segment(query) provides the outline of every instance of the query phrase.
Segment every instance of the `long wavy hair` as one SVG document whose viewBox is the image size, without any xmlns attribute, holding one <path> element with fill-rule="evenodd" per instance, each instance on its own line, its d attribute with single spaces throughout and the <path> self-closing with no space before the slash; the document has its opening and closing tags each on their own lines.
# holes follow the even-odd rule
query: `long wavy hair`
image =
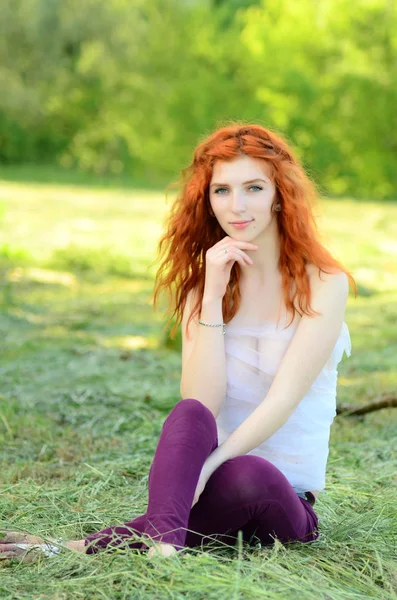
<svg viewBox="0 0 397 600">
<path fill-rule="evenodd" d="M 158 257 L 153 264 L 161 261 L 155 280 L 152 298 L 156 309 L 159 294 L 164 289 L 169 296 L 167 329 L 171 320 L 175 321 L 169 335 L 173 339 L 182 319 L 188 293 L 194 289 L 198 292 L 195 304 L 188 319 L 186 330 L 193 317 L 201 312 L 205 280 L 205 252 L 226 235 L 216 219 L 210 217 L 209 187 L 215 162 L 231 160 L 242 155 L 265 161 L 269 165 L 276 190 L 272 208 L 277 203 L 281 204 L 281 211 L 276 213 L 280 243 L 279 269 L 282 275 L 283 298 L 292 323 L 296 312 L 295 301 L 299 307 L 298 313 L 310 315 L 317 314 L 310 306 L 311 295 L 306 265 L 312 263 L 325 273 L 344 271 L 357 294 L 356 285 L 352 276 L 330 253 L 320 241 L 313 211 L 318 195 L 316 188 L 285 141 L 277 134 L 257 124 L 245 124 L 241 122 L 234 122 L 216 130 L 197 145 L 190 165 L 183 169 L 180 181 L 167 187 L 182 188 L 175 200 L 165 224 L 165 232 L 158 242 Z M 228 323 L 237 312 L 241 301 L 239 283 L 242 269 L 236 260 L 231 270 L 229 282 L 222 303 L 224 323 Z"/>
</svg>

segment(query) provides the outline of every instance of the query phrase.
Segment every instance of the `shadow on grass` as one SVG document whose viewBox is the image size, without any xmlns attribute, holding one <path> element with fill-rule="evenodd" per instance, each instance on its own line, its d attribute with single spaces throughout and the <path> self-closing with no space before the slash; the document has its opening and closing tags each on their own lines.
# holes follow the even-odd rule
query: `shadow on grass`
<svg viewBox="0 0 397 600">
<path fill-rule="evenodd" d="M 151 415 L 158 416 L 170 410 L 179 398 L 180 356 L 169 351 L 163 341 L 161 315 L 154 312 L 149 300 L 152 290 L 152 281 L 107 277 L 94 282 L 71 276 L 62 283 L 33 280 L 26 275 L 12 282 L 13 304 L 0 306 L 0 332 L 3 342 L 0 352 L 3 397 L 7 399 L 4 417 L 14 436 L 29 439 L 30 415 L 36 414 L 35 427 L 42 421 L 43 435 L 49 436 L 56 430 L 67 436 L 74 430 L 94 438 L 136 432 L 138 425 L 147 429 L 150 441 L 156 439 L 157 427 Z M 15 414 L 19 420 L 15 426 Z"/>
<path fill-rule="evenodd" d="M 151 302 L 154 281 L 148 276 L 139 278 L 129 273 L 129 278 L 116 276 L 119 272 L 123 272 L 124 263 L 115 265 L 107 256 L 98 269 L 97 252 L 85 256 L 85 262 L 80 263 L 68 254 L 62 255 L 65 259 L 64 266 L 74 265 L 73 271 L 60 271 L 31 267 L 16 267 L 7 271 L 6 284 L 0 292 L 0 329 L 7 344 L 8 352 L 13 346 L 13 352 L 19 355 L 33 349 L 37 352 L 42 348 L 54 347 L 54 353 L 61 349 L 84 354 L 89 348 L 104 349 L 110 353 L 119 353 L 121 360 L 130 360 L 138 349 L 143 348 L 154 350 L 181 350 L 181 335 L 179 329 L 173 341 L 169 336 L 171 326 L 165 328 L 166 321 L 161 305 L 156 313 Z"/>
</svg>

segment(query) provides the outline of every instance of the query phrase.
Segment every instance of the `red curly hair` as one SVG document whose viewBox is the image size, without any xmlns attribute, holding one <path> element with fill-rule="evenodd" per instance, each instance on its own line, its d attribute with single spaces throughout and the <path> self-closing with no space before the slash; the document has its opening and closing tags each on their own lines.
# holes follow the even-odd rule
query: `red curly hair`
<svg viewBox="0 0 397 600">
<path fill-rule="evenodd" d="M 181 322 L 188 293 L 195 288 L 198 293 L 196 303 L 188 319 L 187 326 L 192 318 L 201 311 L 205 280 L 205 252 L 226 235 L 216 219 L 209 216 L 209 187 L 215 162 L 230 160 L 242 155 L 264 160 L 269 165 L 276 190 L 274 203 L 281 203 L 281 211 L 276 213 L 280 240 L 279 268 L 282 275 L 282 283 L 284 302 L 293 322 L 296 310 L 295 300 L 299 307 L 299 314 L 316 315 L 310 305 L 310 288 L 306 265 L 312 263 L 325 273 L 341 271 L 346 274 L 356 293 L 356 285 L 352 276 L 330 253 L 321 243 L 313 213 L 313 207 L 318 197 L 316 188 L 284 140 L 277 134 L 257 124 L 234 123 L 220 128 L 200 142 L 194 151 L 192 163 L 182 171 L 181 181 L 170 186 L 183 186 L 171 209 L 165 231 L 158 244 L 158 257 L 153 264 L 162 260 L 156 276 L 153 295 L 155 309 L 161 289 L 165 289 L 170 296 L 167 327 L 172 319 L 176 320 L 169 334 L 172 340 Z M 237 312 L 241 301 L 239 286 L 241 271 L 240 265 L 236 261 L 231 269 L 230 278 L 222 303 L 224 323 L 228 323 Z"/>
</svg>

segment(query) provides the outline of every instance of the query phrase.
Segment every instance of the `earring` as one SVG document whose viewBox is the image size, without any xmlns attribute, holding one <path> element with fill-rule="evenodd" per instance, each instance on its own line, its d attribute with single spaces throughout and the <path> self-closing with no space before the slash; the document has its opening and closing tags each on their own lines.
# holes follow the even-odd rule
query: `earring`
<svg viewBox="0 0 397 600">
<path fill-rule="evenodd" d="M 215 215 L 212 210 L 211 206 L 209 206 L 209 213 L 211 217 L 215 217 Z"/>
<path fill-rule="evenodd" d="M 278 204 L 274 207 L 274 211 L 276 212 L 280 212 L 281 210 L 281 206 L 282 205 Z"/>
</svg>

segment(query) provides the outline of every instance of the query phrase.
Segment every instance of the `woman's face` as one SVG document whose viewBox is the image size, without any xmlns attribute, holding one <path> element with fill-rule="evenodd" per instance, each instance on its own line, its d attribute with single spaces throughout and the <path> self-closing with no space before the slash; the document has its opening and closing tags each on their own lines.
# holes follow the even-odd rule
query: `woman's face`
<svg viewBox="0 0 397 600">
<path fill-rule="evenodd" d="M 275 214 L 271 210 L 276 190 L 275 186 L 269 175 L 269 167 L 265 161 L 242 155 L 230 161 L 217 161 L 214 166 L 209 191 L 209 198 L 212 209 L 220 225 L 227 235 L 235 239 L 251 241 L 265 232 L 271 225 L 276 226 Z M 243 228 L 236 227 L 233 223 L 237 221 L 251 221 Z"/>
</svg>

